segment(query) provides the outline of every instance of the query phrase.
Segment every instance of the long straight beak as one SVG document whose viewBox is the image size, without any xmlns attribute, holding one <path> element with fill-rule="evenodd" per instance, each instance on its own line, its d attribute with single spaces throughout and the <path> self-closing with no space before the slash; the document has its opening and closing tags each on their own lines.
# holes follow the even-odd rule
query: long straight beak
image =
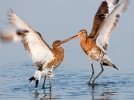
<svg viewBox="0 0 134 100">
<path fill-rule="evenodd" d="M 63 40 L 59 43 L 62 44 L 71 40 L 78 37 L 78 35 L 74 35 L 76 36 L 73 36 L 64 40 Z"/>
</svg>

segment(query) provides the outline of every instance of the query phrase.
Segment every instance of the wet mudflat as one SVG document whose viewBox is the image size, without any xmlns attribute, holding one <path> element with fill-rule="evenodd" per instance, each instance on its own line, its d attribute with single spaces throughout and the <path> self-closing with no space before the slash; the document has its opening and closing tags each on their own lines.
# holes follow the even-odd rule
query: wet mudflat
<svg viewBox="0 0 134 100">
<path fill-rule="evenodd" d="M 128 56 L 122 54 L 120 58 L 119 56 L 115 54 L 119 52 L 118 50 L 111 54 L 109 52 L 109 55 L 114 62 L 118 65 L 119 70 L 109 67 L 104 67 L 104 71 L 101 76 L 97 79 L 94 87 L 91 86 L 93 85 L 88 85 L 87 83 L 89 78 L 91 74 L 91 70 L 90 63 L 88 59 L 85 54 L 81 51 L 71 51 L 67 49 L 67 51 L 65 54 L 65 58 L 62 64 L 55 70 L 54 75 L 55 75 L 52 81 L 52 88 L 51 92 L 49 88 L 49 82 L 47 79 L 46 85 L 46 89 L 42 89 L 43 77 L 41 80 L 37 89 L 34 88 L 35 83 L 29 83 L 28 79 L 33 75 L 36 68 L 32 67 L 32 62 L 27 55 L 27 54 L 23 49 L 22 47 L 18 48 L 21 50 L 17 50 L 13 51 L 15 53 L 9 53 L 6 57 L 4 52 L 8 52 L 8 46 L 7 46 L 3 49 L 3 58 L 1 55 L 0 76 L 0 99 L 3 100 L 57 100 L 97 100 L 117 100 L 115 99 L 124 100 L 133 100 L 134 98 L 134 73 L 133 71 L 134 69 L 132 60 L 125 61 Z M 95 62 L 94 61 L 95 71 L 95 75 L 99 73 L 100 69 L 100 67 L 99 63 Z M 115 49 L 119 49 L 121 48 L 117 48 Z M 18 52 L 22 52 L 21 54 Z M 114 55 L 116 56 L 112 56 L 112 54 Z M 15 46 L 17 45 L 12 45 Z M 80 57 L 77 56 L 79 55 Z"/>
</svg>

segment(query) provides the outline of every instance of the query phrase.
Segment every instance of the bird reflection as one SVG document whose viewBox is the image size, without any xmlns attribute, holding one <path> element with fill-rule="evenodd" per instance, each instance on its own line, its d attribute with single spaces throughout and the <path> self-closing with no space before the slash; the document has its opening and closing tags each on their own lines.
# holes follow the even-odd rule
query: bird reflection
<svg viewBox="0 0 134 100">
<path fill-rule="evenodd" d="M 34 94 L 35 96 L 33 97 L 38 98 L 39 96 L 39 94 L 37 90 L 36 89 Z"/>
<path fill-rule="evenodd" d="M 52 91 L 53 90 L 49 89 L 49 93 L 46 93 L 46 89 L 43 89 L 44 95 L 44 99 L 40 98 L 40 100 L 52 100 Z"/>
<path fill-rule="evenodd" d="M 52 90 L 50 88 L 48 93 L 47 91 L 46 93 L 46 89 L 42 89 L 43 91 L 44 96 L 42 97 L 40 97 L 40 94 L 36 88 L 34 95 L 35 98 L 39 98 L 39 100 L 59 100 L 61 98 L 56 98 L 52 97 Z M 42 93 L 41 92 L 41 94 L 42 94 Z"/>
<path fill-rule="evenodd" d="M 91 85 L 89 85 L 89 89 L 92 99 L 93 100 L 107 100 L 116 99 L 117 91 L 116 93 L 116 89 L 115 91 L 112 87 L 107 87 L 107 85 L 97 85 L 97 84 L 93 86 Z"/>
</svg>

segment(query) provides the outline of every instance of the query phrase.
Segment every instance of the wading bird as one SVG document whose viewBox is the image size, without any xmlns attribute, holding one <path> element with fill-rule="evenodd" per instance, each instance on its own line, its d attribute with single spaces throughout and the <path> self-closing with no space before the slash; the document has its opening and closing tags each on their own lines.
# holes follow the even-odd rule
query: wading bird
<svg viewBox="0 0 134 100">
<path fill-rule="evenodd" d="M 4 29 L 0 34 L 0 39 L 4 42 L 16 41 L 20 40 L 24 46 L 25 50 L 26 50 L 33 61 L 34 64 L 32 64 L 38 68 L 35 72 L 34 76 L 33 76 L 29 79 L 30 83 L 31 81 L 35 81 L 35 87 L 37 87 L 39 82 L 41 78 L 41 76 L 44 76 L 44 81 L 42 87 L 44 88 L 46 77 L 48 77 L 50 84 L 50 89 L 51 87 L 51 80 L 54 75 L 53 74 L 53 70 L 57 68 L 63 60 L 64 56 L 64 50 L 60 45 L 76 37 L 77 35 L 67 39 L 60 41 L 62 40 L 57 40 L 53 42 L 52 46 L 53 48 L 50 47 L 45 41 L 42 37 L 41 34 L 33 29 L 19 18 L 13 11 L 10 11 L 9 15 L 8 13 L 8 17 L 10 24 L 11 24 L 17 27 L 17 29 Z"/>
<path fill-rule="evenodd" d="M 94 60 L 99 61 L 101 66 L 101 72 L 93 79 L 92 84 L 93 86 L 96 79 L 104 70 L 103 65 L 106 66 L 110 66 L 117 69 L 118 71 L 118 69 L 111 61 L 106 53 L 107 46 L 109 45 L 108 42 L 110 36 L 112 32 L 116 26 L 117 23 L 123 11 L 127 8 L 129 0 L 124 0 L 118 5 L 119 0 L 103 0 L 103 1 L 98 10 L 96 14 L 95 14 L 93 26 L 91 32 L 88 37 L 87 31 L 84 29 L 83 29 L 78 32 L 78 36 L 80 39 L 80 45 L 85 53 L 87 54 L 90 60 L 91 65 L 92 69 L 92 74 L 90 78 L 88 83 L 90 84 L 90 82 L 94 74 L 93 61 Z"/>
</svg>

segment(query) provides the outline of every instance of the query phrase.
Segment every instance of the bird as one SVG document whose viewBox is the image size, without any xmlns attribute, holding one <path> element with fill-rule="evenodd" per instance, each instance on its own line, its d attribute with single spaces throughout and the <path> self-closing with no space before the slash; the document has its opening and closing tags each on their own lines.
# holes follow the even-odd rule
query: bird
<svg viewBox="0 0 134 100">
<path fill-rule="evenodd" d="M 29 82 L 35 81 L 35 88 L 37 88 L 38 84 L 40 81 L 41 77 L 44 77 L 44 81 L 42 87 L 43 88 L 45 88 L 45 83 L 47 77 L 49 79 L 50 87 L 51 90 L 52 84 L 51 80 L 54 75 L 53 72 L 56 68 L 60 65 L 64 58 L 64 49 L 60 45 L 71 40 L 77 36 L 77 35 L 70 38 L 68 38 L 64 40 L 56 40 L 52 43 L 52 47 L 54 48 L 51 48 L 43 38 L 40 33 L 36 31 L 33 29 L 23 21 L 11 10 L 8 14 L 8 19 L 10 24 L 16 27 L 17 28 L 8 28 L 1 30 L 0 35 L 0 40 L 3 42 L 14 42 L 21 41 L 25 49 L 29 55 L 33 62 L 33 66 L 37 67 L 37 70 L 36 70 L 34 75 L 29 79 Z"/>
<path fill-rule="evenodd" d="M 103 0 L 97 12 L 94 17 L 93 26 L 91 31 L 89 35 L 88 36 L 87 30 L 83 29 L 82 29 L 78 32 L 78 36 L 76 36 L 80 38 L 80 45 L 83 50 L 88 57 L 90 61 L 92 70 L 92 73 L 88 82 L 88 84 L 92 84 L 94 87 L 94 85 L 95 81 L 98 77 L 104 70 L 103 66 L 110 66 L 118 70 L 118 68 L 112 62 L 108 56 L 106 52 L 108 45 L 109 47 L 108 41 L 112 32 L 115 28 L 117 23 L 118 22 L 121 15 L 126 9 L 128 7 L 129 1 L 130 0 L 124 0 L 119 4 L 118 5 L 119 0 Z M 93 62 L 94 60 L 99 62 L 101 67 L 101 69 L 100 73 L 92 80 L 93 75 L 94 75 L 95 71 L 94 70 Z M 91 79 L 92 81 L 92 83 L 91 83 Z"/>
</svg>

